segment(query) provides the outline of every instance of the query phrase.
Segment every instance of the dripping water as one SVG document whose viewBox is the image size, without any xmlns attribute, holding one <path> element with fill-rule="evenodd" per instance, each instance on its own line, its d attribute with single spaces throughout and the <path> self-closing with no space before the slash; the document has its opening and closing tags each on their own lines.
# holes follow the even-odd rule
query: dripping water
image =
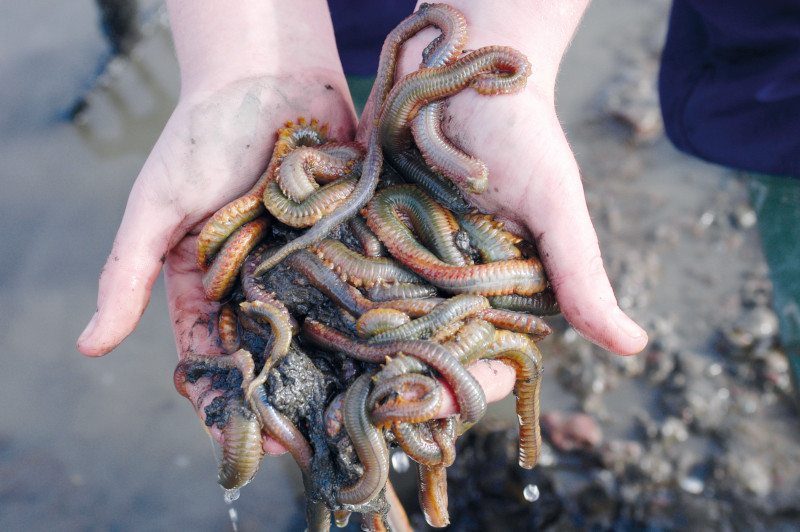
<svg viewBox="0 0 800 532">
<path fill-rule="evenodd" d="M 530 502 L 534 502 L 538 500 L 540 496 L 540 491 L 537 485 L 533 484 L 527 484 L 523 490 L 523 496 L 526 500 Z"/>
<path fill-rule="evenodd" d="M 391 456 L 391 463 L 394 470 L 399 473 L 404 473 L 409 470 L 410 466 L 410 460 L 406 453 L 402 451 L 395 451 Z"/>
<path fill-rule="evenodd" d="M 234 489 L 227 489 L 223 488 L 223 499 L 228 509 L 228 514 L 233 532 L 238 532 L 238 525 L 239 523 L 238 512 L 233 504 L 240 497 L 240 491 L 238 488 Z M 207 432 L 212 450 L 212 455 L 214 458 L 217 470 L 218 472 L 221 465 L 222 457 L 221 459 L 222 450 L 220 446 L 214 438 Z"/>
</svg>

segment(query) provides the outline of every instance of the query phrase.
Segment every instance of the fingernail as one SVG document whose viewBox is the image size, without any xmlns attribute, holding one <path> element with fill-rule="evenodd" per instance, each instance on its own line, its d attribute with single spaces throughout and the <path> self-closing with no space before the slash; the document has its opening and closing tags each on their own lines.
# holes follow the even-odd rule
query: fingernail
<svg viewBox="0 0 800 532">
<path fill-rule="evenodd" d="M 613 319 L 622 332 L 623 332 L 633 339 L 641 339 L 646 336 L 646 332 L 619 308 L 615 308 Z"/>
<path fill-rule="evenodd" d="M 84 340 L 91 335 L 95 328 L 98 317 L 98 312 L 95 312 L 87 325 L 84 330 L 79 337 L 78 340 L 80 342 Z"/>
</svg>

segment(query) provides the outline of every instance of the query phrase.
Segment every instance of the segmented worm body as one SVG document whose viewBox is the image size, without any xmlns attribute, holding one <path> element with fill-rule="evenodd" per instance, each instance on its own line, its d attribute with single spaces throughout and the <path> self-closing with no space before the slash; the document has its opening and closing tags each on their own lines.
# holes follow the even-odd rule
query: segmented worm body
<svg viewBox="0 0 800 532">
<path fill-rule="evenodd" d="M 410 320 L 409 316 L 397 310 L 391 309 L 379 309 L 373 309 L 363 314 L 356 322 L 356 330 L 359 337 L 367 339 L 384 332 L 395 329 L 409 322 Z"/>
<path fill-rule="evenodd" d="M 398 422 L 392 427 L 392 431 L 398 443 L 410 458 L 419 464 L 426 465 L 438 465 L 443 463 L 444 459 L 444 455 L 442 449 L 433 439 L 430 427 L 430 423 L 421 423 L 417 424 Z"/>
<path fill-rule="evenodd" d="M 223 436 L 222 447 L 222 458 L 219 465 L 218 482 L 224 489 L 237 490 L 250 482 L 257 472 L 264 454 L 261 433 L 261 426 L 252 410 L 245 405 L 240 396 L 236 395 L 229 399 L 224 408 L 224 423 L 220 427 Z M 197 369 L 212 368 L 216 370 L 235 370 L 239 368 L 239 362 L 236 354 L 216 356 L 194 354 L 183 358 L 176 368 L 173 377 L 175 388 L 184 397 L 191 399 L 185 386 L 190 381 L 187 377 L 188 372 Z"/>
<path fill-rule="evenodd" d="M 380 191 L 370 202 L 365 212 L 368 225 L 387 247 L 390 253 L 411 269 L 411 264 L 404 261 L 432 261 L 436 263 L 444 262 L 448 265 L 465 266 L 467 263 L 460 249 L 456 246 L 454 237 L 460 228 L 452 213 L 442 207 L 420 189 L 411 185 L 397 185 Z M 406 224 L 406 219 L 423 242 L 419 243 L 416 236 Z M 406 251 L 398 256 L 394 251 Z"/>
<path fill-rule="evenodd" d="M 378 428 L 386 428 L 394 423 L 419 423 L 433 418 L 438 412 L 442 402 L 442 389 L 434 379 L 415 373 L 408 373 L 389 378 L 375 385 L 367 400 L 367 406 L 371 422 Z"/>
<path fill-rule="evenodd" d="M 389 34 L 383 44 L 378 71 L 373 90 L 375 101 L 375 119 L 378 119 L 380 111 L 385 106 L 385 99 L 393 85 L 398 52 L 403 44 L 421 30 L 431 26 L 439 28 L 442 33 L 442 38 L 437 38 L 423 51 L 423 61 L 432 64 L 446 64 L 454 61 L 466 42 L 466 21 L 461 13 L 446 4 L 423 4 L 417 11 L 405 19 Z"/>
<path fill-rule="evenodd" d="M 498 328 L 508 330 L 517 333 L 529 334 L 535 341 L 541 339 L 552 333 L 552 328 L 541 318 L 532 314 L 521 312 L 510 311 L 502 309 L 489 308 L 478 312 L 476 316 L 489 322 Z"/>
<path fill-rule="evenodd" d="M 298 250 L 288 258 L 287 265 L 305 276 L 315 288 L 319 290 L 337 304 L 355 316 L 359 316 L 373 308 L 373 304 L 361 295 L 358 290 L 342 281 L 335 273 L 325 266 L 317 256 L 306 250 Z"/>
<path fill-rule="evenodd" d="M 452 256 L 442 257 L 442 250 L 449 248 L 448 243 L 452 243 L 452 248 L 460 257 L 460 252 L 452 240 L 452 231 L 446 225 L 429 223 L 425 226 L 432 229 L 430 240 L 437 252 L 433 253 L 420 243 L 411 231 L 395 213 L 400 208 L 415 215 L 419 212 L 430 215 L 432 219 L 452 219 L 456 231 L 458 227 L 450 214 L 421 191 L 412 186 L 395 186 L 380 191 L 369 203 L 366 210 L 367 223 L 384 243 L 391 254 L 404 265 L 435 286 L 453 293 L 473 293 L 487 296 L 512 294 L 529 295 L 543 290 L 547 286 L 541 262 L 535 258 L 520 260 L 509 260 L 466 266 L 449 263 Z"/>
<path fill-rule="evenodd" d="M 331 512 L 323 502 L 311 500 L 307 494 L 306 497 L 306 524 L 307 522 L 306 532 L 330 532 L 331 516 Z"/>
<path fill-rule="evenodd" d="M 412 356 L 408 356 L 402 353 L 398 354 L 388 359 L 380 372 L 376 375 L 375 380 L 376 384 L 380 383 L 384 380 L 392 378 L 396 376 L 411 373 L 427 373 L 430 369 L 427 365 L 418 359 Z"/>
<path fill-rule="evenodd" d="M 257 182 L 244 196 L 234 200 L 216 212 L 202 228 L 197 238 L 197 266 L 205 272 L 212 257 L 234 231 L 243 225 L 261 216 L 265 211 L 262 198 L 264 188 L 274 177 L 275 172 L 282 158 L 290 151 L 299 146 L 315 145 L 327 142 L 326 126 L 319 127 L 317 119 L 308 124 L 302 116 L 296 124 L 289 122 L 278 132 L 278 136 L 269 165 Z"/>
<path fill-rule="evenodd" d="M 386 252 L 383 245 L 374 233 L 370 230 L 365 221 L 359 214 L 349 220 L 348 225 L 360 243 L 362 248 L 363 255 L 372 258 L 385 256 Z"/>
<path fill-rule="evenodd" d="M 441 451 L 442 459 L 439 464 L 427 464 L 419 463 L 418 468 L 418 490 L 419 502 L 427 523 L 432 527 L 439 528 L 449 525 L 449 519 L 446 468 L 454 462 L 455 454 L 456 424 L 454 418 L 449 418 L 428 422 L 433 439 Z"/>
<path fill-rule="evenodd" d="M 429 167 L 421 154 L 414 150 L 407 150 L 391 156 L 390 164 L 398 170 L 405 178 L 418 186 L 439 203 L 454 213 L 467 213 L 471 208 L 459 189 L 448 177 L 434 171 Z M 422 111 L 419 116 L 423 116 Z"/>
<path fill-rule="evenodd" d="M 322 260 L 333 268 L 344 280 L 357 287 L 362 286 L 369 287 L 381 283 L 421 283 L 422 279 L 402 266 L 392 259 L 387 257 L 369 258 L 351 250 L 340 241 L 329 239 L 324 239 L 315 245 L 313 249 Z"/>
<path fill-rule="evenodd" d="M 469 235 L 471 245 L 477 249 L 484 262 L 493 262 L 516 259 L 520 259 L 522 255 L 517 245 L 521 242 L 520 238 L 503 229 L 504 224 L 495 220 L 490 216 L 478 213 L 455 216 L 460 226 Z"/>
<path fill-rule="evenodd" d="M 411 121 L 411 133 L 424 161 L 426 167 L 431 168 L 427 171 L 433 175 L 440 174 L 446 176 L 466 193 L 481 194 L 487 190 L 489 170 L 481 160 L 471 156 L 451 143 L 442 131 L 442 123 L 444 111 L 444 102 L 437 101 L 426 105 Z M 398 156 L 392 154 L 390 159 L 394 164 Z"/>
<path fill-rule="evenodd" d="M 229 402 L 226 407 L 227 421 L 222 429 L 223 439 L 223 452 L 218 475 L 218 483 L 224 488 L 231 490 L 239 489 L 251 481 L 257 472 L 264 454 L 261 433 L 261 427 L 255 415 L 238 400 L 238 405 Z"/>
<path fill-rule="evenodd" d="M 270 302 L 258 301 L 244 302 L 240 303 L 240 309 L 251 317 L 261 322 L 265 322 L 271 327 L 272 337 L 272 347 L 264 365 L 258 376 L 245 389 L 245 395 L 249 397 L 252 393 L 252 388 L 261 387 L 264 383 L 271 368 L 278 364 L 288 353 L 293 334 L 290 316 L 284 305 L 276 300 Z"/>
<path fill-rule="evenodd" d="M 381 332 L 372 336 L 369 341 L 376 343 L 401 341 L 421 338 L 425 337 L 455 321 L 462 319 L 474 314 L 482 309 L 488 308 L 489 304 L 485 297 L 468 294 L 460 294 L 444 301 L 439 304 L 429 313 L 406 324 L 400 325 L 392 329 Z"/>
<path fill-rule="evenodd" d="M 362 504 L 375 498 L 384 487 L 388 478 L 389 468 L 389 452 L 382 434 L 375 426 L 370 423 L 365 405 L 370 391 L 371 378 L 370 374 L 363 374 L 352 384 L 345 396 L 343 406 L 343 419 L 345 428 L 356 450 L 359 460 L 364 468 L 364 473 L 355 483 L 341 488 L 337 494 L 337 499 L 340 504 Z"/>
<path fill-rule="evenodd" d="M 430 335 L 429 339 L 436 343 L 442 344 L 451 338 L 464 324 L 466 320 L 461 319 L 453 321 L 446 324 L 441 328 L 435 331 Z"/>
<path fill-rule="evenodd" d="M 481 193 L 485 191 L 488 181 L 488 170 L 482 161 L 464 152 L 452 144 L 443 133 L 442 126 L 444 102 L 436 101 L 423 106 L 410 125 L 413 136 L 425 164 L 415 165 L 413 178 L 408 173 L 409 168 L 402 153 L 391 153 L 389 160 L 405 170 L 405 175 L 418 183 L 423 182 L 441 191 L 449 190 L 442 202 L 435 194 L 436 199 L 455 212 L 463 212 L 460 206 L 466 203 L 457 188 L 451 193 L 448 187 L 439 186 L 441 173 L 450 180 L 443 180 L 450 185 L 457 184 L 469 193 Z M 431 43 L 423 54 L 423 67 L 427 68 L 444 66 L 454 61 L 463 50 L 467 39 L 466 21 L 461 17 L 454 17 L 452 26 L 443 29 L 441 38 Z M 405 153 L 417 154 L 413 150 Z"/>
<path fill-rule="evenodd" d="M 436 295 L 436 288 L 428 284 L 408 283 L 392 283 L 390 284 L 380 283 L 369 287 L 366 290 L 368 298 L 373 302 L 377 302 L 408 299 L 415 299 L 432 297 Z"/>
<path fill-rule="evenodd" d="M 468 87 L 473 88 L 481 94 L 507 94 L 519 91 L 524 87 L 530 72 L 530 64 L 523 54 L 511 48 L 496 46 L 489 46 L 468 53 L 443 66 L 422 69 L 407 75 L 393 87 L 387 96 L 379 121 L 380 138 L 382 146 L 390 154 L 398 153 L 410 147 L 410 123 L 423 105 L 451 96 Z"/>
<path fill-rule="evenodd" d="M 468 371 L 456 361 L 450 352 L 442 346 L 429 341 L 417 340 L 401 341 L 383 344 L 369 344 L 353 338 L 313 320 L 306 320 L 303 327 L 305 336 L 321 347 L 331 350 L 342 352 L 360 360 L 376 363 L 383 361 L 387 356 L 392 356 L 400 352 L 417 358 L 429 365 L 439 373 L 451 387 L 459 405 L 461 414 L 466 422 L 476 421 L 482 417 L 486 408 L 486 400 L 482 389 Z"/>
<path fill-rule="evenodd" d="M 444 466 L 428 466 L 420 464 L 418 467 L 418 490 L 420 507 L 422 508 L 425 519 L 428 524 L 435 528 L 442 528 L 449 524 L 448 500 L 447 489 L 446 470 Z"/>
<path fill-rule="evenodd" d="M 521 296 L 514 294 L 503 296 L 495 296 L 488 298 L 493 307 L 530 313 L 540 316 L 557 315 L 560 311 L 554 292 L 548 289 L 542 292 L 528 296 Z"/>
<path fill-rule="evenodd" d="M 457 437 L 458 420 L 454 415 L 446 418 L 431 420 L 428 424 L 430 428 L 432 437 L 442 451 L 442 461 L 441 465 L 448 467 L 454 463 L 456 455 L 455 441 Z"/>
<path fill-rule="evenodd" d="M 489 360 L 502 360 L 516 369 L 516 382 L 515 389 L 517 414 L 519 421 L 519 461 L 521 468 L 532 469 L 537 463 L 541 447 L 541 435 L 539 421 L 539 392 L 541 376 L 543 370 L 541 354 L 533 341 L 525 335 L 516 334 L 508 331 L 498 330 L 495 334 L 495 340 L 482 357 Z"/>
<path fill-rule="evenodd" d="M 207 270 L 212 258 L 232 233 L 245 224 L 257 218 L 266 212 L 260 194 L 247 194 L 232 201 L 215 214 L 205 225 L 201 230 L 197 239 L 197 265 L 203 271 Z"/>
<path fill-rule="evenodd" d="M 476 311 L 475 317 L 485 320 L 498 327 L 521 333 L 530 334 L 536 339 L 540 339 L 551 333 L 552 329 L 541 317 L 530 314 L 502 309 L 486 308 Z M 389 308 L 401 311 L 413 318 L 423 316 L 431 312 L 444 299 L 436 298 L 422 299 L 395 300 L 373 303 L 376 308 Z"/>
<path fill-rule="evenodd" d="M 464 366 L 468 366 L 481 355 L 490 346 L 494 339 L 496 329 L 492 324 L 485 320 L 476 318 L 468 321 L 457 332 L 454 338 L 444 343 L 444 346 L 449 349 L 456 359 Z"/>
<path fill-rule="evenodd" d="M 220 307 L 220 311 L 217 323 L 218 333 L 220 337 L 221 346 L 229 355 L 239 349 L 241 341 L 241 332 L 238 318 L 232 304 L 225 304 Z"/>
<path fill-rule="evenodd" d="M 230 293 L 233 287 L 240 268 L 248 255 L 265 237 L 270 222 L 265 218 L 259 218 L 245 224 L 234 231 L 222 246 L 208 269 L 204 274 L 202 280 L 206 299 L 213 301 L 219 301 Z"/>
<path fill-rule="evenodd" d="M 232 357 L 242 375 L 242 388 L 245 393 L 245 398 L 250 408 L 256 415 L 263 430 L 289 451 L 305 477 L 310 475 L 313 456 L 313 451 L 307 440 L 295 425 L 270 404 L 264 387 L 255 383 L 255 368 L 252 355 L 245 350 L 238 350 Z"/>
<path fill-rule="evenodd" d="M 285 195 L 278 184 L 274 182 L 267 184 L 264 193 L 264 202 L 268 210 L 276 219 L 289 226 L 299 228 L 311 226 L 320 221 L 323 217 L 328 216 L 346 202 L 357 186 L 357 176 L 350 176 L 328 184 L 311 192 L 306 198 L 299 202 L 293 200 Z"/>
<path fill-rule="evenodd" d="M 289 153 L 282 162 L 279 168 L 277 181 L 283 194 L 288 198 L 298 203 L 304 200 L 319 188 L 319 183 L 330 183 L 346 176 L 351 173 L 355 164 L 363 157 L 363 149 L 356 143 L 329 143 L 313 147 L 299 147 Z"/>
</svg>

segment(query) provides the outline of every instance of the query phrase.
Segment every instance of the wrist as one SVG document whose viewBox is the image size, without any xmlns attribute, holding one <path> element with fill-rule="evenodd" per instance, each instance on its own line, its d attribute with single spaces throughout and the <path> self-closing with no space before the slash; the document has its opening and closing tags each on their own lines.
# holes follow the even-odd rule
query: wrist
<svg viewBox="0 0 800 532">
<path fill-rule="evenodd" d="M 309 70 L 341 72 L 341 65 L 338 57 L 327 5 L 323 0 L 294 0 L 290 2 L 259 0 L 243 0 L 234 4 L 220 0 L 204 0 L 201 4 L 190 0 L 167 0 L 176 53 L 180 66 L 182 91 L 212 91 L 241 79 L 270 76 L 281 77 Z"/>
</svg>

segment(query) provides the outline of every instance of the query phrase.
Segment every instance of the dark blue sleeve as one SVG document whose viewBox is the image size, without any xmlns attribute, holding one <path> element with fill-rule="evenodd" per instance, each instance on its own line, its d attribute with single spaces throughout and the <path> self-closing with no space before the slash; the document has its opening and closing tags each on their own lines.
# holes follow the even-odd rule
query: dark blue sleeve
<svg viewBox="0 0 800 532">
<path fill-rule="evenodd" d="M 415 0 L 329 0 L 329 6 L 334 27 L 338 50 L 346 75 L 374 76 L 377 71 L 378 61 L 382 45 L 388 33 L 397 26 L 400 22 L 414 11 Z"/>
<path fill-rule="evenodd" d="M 751 0 L 674 0 L 667 39 L 663 52 L 659 83 L 662 110 L 667 135 L 679 149 L 709 161 L 741 169 L 778 175 L 800 176 L 800 1 L 778 0 L 755 2 Z"/>
</svg>

